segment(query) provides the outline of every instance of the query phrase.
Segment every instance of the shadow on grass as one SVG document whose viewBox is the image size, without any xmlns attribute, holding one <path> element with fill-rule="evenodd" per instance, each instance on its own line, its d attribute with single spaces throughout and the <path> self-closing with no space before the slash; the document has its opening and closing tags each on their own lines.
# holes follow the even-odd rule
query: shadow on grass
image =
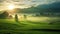
<svg viewBox="0 0 60 34">
<path fill-rule="evenodd" d="M 55 32 L 60 32 L 60 29 L 29 29 L 32 31 L 44 31 Z"/>
<path fill-rule="evenodd" d="M 2 21 L 4 22 L 0 22 L 0 30 L 12 30 L 21 29 L 19 28 L 24 27 L 20 24 L 11 22 Z"/>
</svg>

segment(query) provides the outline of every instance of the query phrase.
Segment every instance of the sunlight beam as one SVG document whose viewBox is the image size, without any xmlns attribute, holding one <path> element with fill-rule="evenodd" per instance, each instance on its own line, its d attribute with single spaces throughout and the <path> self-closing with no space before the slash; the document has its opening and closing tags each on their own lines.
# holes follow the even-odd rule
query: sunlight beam
<svg viewBox="0 0 60 34">
<path fill-rule="evenodd" d="M 11 4 L 7 6 L 8 10 L 13 10 L 15 7 L 15 5 L 13 4 Z"/>
</svg>

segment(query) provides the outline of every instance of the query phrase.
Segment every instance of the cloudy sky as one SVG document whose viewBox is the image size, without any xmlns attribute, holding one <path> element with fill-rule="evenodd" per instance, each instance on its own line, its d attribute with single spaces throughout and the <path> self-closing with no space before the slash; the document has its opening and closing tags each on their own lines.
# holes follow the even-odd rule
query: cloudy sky
<svg viewBox="0 0 60 34">
<path fill-rule="evenodd" d="M 5 6 L 11 5 L 9 4 L 13 4 L 17 7 L 15 8 L 27 8 L 33 6 L 37 6 L 43 4 L 47 4 L 60 1 L 60 0 L 0 0 L 0 10 L 8 8 Z"/>
</svg>

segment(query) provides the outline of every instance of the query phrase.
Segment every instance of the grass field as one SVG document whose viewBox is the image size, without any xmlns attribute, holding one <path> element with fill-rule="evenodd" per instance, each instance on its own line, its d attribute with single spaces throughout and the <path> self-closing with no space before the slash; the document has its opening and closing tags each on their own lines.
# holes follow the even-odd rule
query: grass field
<svg viewBox="0 0 60 34">
<path fill-rule="evenodd" d="M 60 20 L 59 22 L 60 18 L 59 20 L 60 17 L 28 17 L 30 18 L 20 20 L 19 18 L 19 22 L 17 22 L 13 19 L 0 19 L 0 34 L 59 34 L 60 32 Z M 53 23 L 54 24 L 49 24 L 49 23 Z"/>
</svg>

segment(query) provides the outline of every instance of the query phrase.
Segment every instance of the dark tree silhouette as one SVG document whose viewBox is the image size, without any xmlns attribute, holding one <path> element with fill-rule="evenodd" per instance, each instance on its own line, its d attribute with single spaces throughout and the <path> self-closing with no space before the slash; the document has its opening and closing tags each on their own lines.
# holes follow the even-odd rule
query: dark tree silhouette
<svg viewBox="0 0 60 34">
<path fill-rule="evenodd" d="M 1 14 L 0 15 L 0 19 L 4 19 L 8 17 L 9 15 L 10 14 L 6 11 Z"/>
<path fill-rule="evenodd" d="M 27 15 L 24 15 L 24 19 L 28 18 L 27 17 Z"/>
<path fill-rule="evenodd" d="M 19 15 L 15 14 L 15 21 L 18 22 L 18 16 Z"/>
</svg>

